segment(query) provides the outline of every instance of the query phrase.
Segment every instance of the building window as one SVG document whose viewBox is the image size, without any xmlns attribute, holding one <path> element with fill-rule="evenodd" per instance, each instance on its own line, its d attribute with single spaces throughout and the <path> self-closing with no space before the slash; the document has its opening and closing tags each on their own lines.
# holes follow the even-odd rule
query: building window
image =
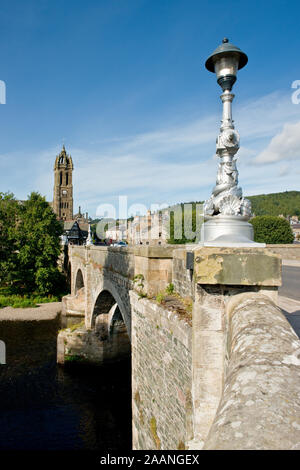
<svg viewBox="0 0 300 470">
<path fill-rule="evenodd" d="M 60 185 L 62 185 L 62 172 L 60 172 Z"/>
<path fill-rule="evenodd" d="M 66 173 L 66 187 L 68 184 L 68 173 Z"/>
</svg>

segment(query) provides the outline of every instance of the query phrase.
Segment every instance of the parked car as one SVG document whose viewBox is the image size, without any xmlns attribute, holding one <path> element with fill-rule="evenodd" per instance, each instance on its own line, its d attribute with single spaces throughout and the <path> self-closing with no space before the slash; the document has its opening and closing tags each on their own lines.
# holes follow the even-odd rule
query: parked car
<svg viewBox="0 0 300 470">
<path fill-rule="evenodd" d="M 120 247 L 124 247 L 125 246 L 126 248 L 127 244 L 123 241 L 119 241 L 119 242 L 114 243 L 110 246 Z"/>
</svg>

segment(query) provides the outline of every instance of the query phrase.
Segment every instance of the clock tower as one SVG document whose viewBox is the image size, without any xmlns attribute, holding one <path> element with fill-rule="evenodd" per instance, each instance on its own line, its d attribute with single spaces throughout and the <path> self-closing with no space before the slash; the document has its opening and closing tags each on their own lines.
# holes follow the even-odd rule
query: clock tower
<svg viewBox="0 0 300 470">
<path fill-rule="evenodd" d="M 73 164 L 71 156 L 67 154 L 64 145 L 62 150 L 56 158 L 54 168 L 54 188 L 53 205 L 53 209 L 57 216 L 59 220 L 73 220 L 73 189 L 72 180 Z"/>
</svg>

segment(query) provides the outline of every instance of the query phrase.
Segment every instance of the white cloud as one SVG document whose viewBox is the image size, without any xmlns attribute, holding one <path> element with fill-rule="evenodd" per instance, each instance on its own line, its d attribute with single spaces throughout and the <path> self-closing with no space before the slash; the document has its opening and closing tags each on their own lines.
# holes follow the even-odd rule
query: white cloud
<svg viewBox="0 0 300 470">
<path fill-rule="evenodd" d="M 255 163 L 271 163 L 283 160 L 294 160 L 300 158 L 300 121 L 294 124 L 288 123 L 284 125 L 282 131 L 275 135 L 272 139 L 267 148 L 262 151 L 254 160 Z"/>
<path fill-rule="evenodd" d="M 74 186 L 75 208 L 80 204 L 83 210 L 95 214 L 98 204 L 116 202 L 118 195 L 128 195 L 131 199 L 130 203 L 141 202 L 149 206 L 153 203 L 172 203 L 181 201 L 202 200 L 209 197 L 216 178 L 217 162 L 213 157 L 220 116 L 208 113 L 189 122 L 185 121 L 171 127 L 158 123 L 156 131 L 123 137 L 117 136 L 91 144 L 85 148 L 66 148 L 72 155 L 75 167 L 74 174 Z M 289 96 L 284 96 L 278 93 L 273 93 L 267 96 L 240 104 L 235 102 L 233 112 L 237 129 L 241 135 L 242 146 L 238 154 L 238 166 L 240 173 L 240 182 L 245 194 L 256 194 L 297 188 L 298 173 L 294 171 L 289 173 L 287 167 L 282 164 L 282 160 L 291 160 L 300 156 L 300 107 L 292 104 Z M 0 174 L 2 190 L 11 189 L 19 198 L 23 198 L 32 190 L 38 190 L 51 201 L 53 188 L 53 162 L 60 148 L 56 147 L 44 150 L 19 154 L 0 155 Z"/>
</svg>

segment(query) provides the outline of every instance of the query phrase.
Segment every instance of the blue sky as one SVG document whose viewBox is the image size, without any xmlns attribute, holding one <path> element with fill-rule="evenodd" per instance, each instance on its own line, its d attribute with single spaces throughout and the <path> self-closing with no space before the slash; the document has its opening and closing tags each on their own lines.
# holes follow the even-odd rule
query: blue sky
<svg viewBox="0 0 300 470">
<path fill-rule="evenodd" d="M 208 198 L 216 176 L 215 142 L 221 116 L 220 89 L 213 75 L 204 68 L 205 60 L 225 36 L 247 53 L 250 62 L 239 74 L 234 90 L 233 118 L 241 137 L 238 165 L 241 186 L 247 195 L 298 189 L 300 176 L 300 104 L 292 104 L 292 82 L 300 80 L 299 59 L 299 3 L 294 1 L 216 1 L 180 0 L 0 0 L 0 44 L 1 58 L 0 79 L 6 82 L 8 102 L 0 107 L 1 132 L 0 151 L 0 191 L 13 191 L 17 198 L 24 199 L 33 190 L 38 190 L 51 201 L 53 188 L 53 162 L 63 143 L 74 159 L 74 188 L 75 208 L 80 204 L 83 210 L 95 215 L 99 204 L 116 202 L 119 195 L 127 195 L 131 204 L 174 203 Z"/>
</svg>

